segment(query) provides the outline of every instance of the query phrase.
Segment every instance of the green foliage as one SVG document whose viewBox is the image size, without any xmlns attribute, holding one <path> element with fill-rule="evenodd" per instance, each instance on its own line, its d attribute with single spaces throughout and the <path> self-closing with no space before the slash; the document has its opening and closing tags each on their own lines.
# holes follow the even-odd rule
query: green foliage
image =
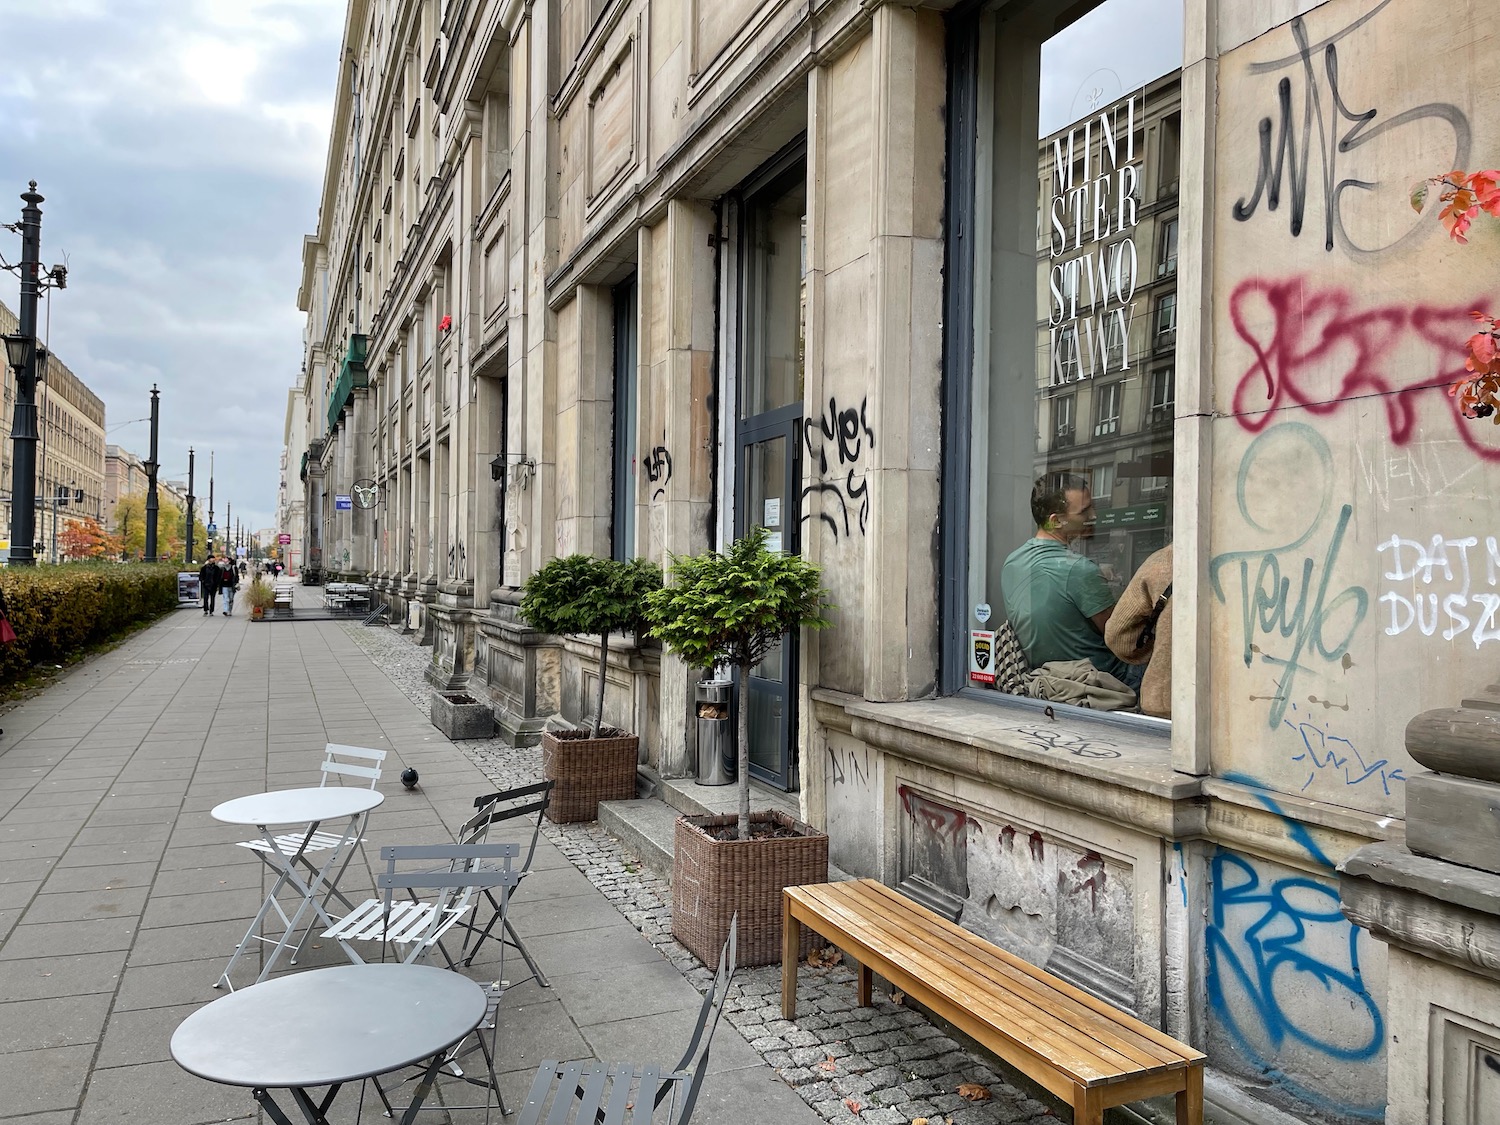
<svg viewBox="0 0 1500 1125">
<path fill-rule="evenodd" d="M 245 599 L 251 607 L 266 610 L 270 609 L 274 606 L 275 594 L 273 587 L 257 575 L 246 589 Z"/>
<path fill-rule="evenodd" d="M 33 663 L 61 663 L 90 645 L 111 637 L 131 625 L 152 619 L 177 607 L 177 567 L 169 565 L 125 565 L 106 563 L 79 563 L 56 567 L 8 567 L 0 570 L 0 608 L 18 634 L 16 642 L 0 646 L 0 684 L 12 682 Z"/>
<path fill-rule="evenodd" d="M 644 598 L 662 586 L 661 569 L 644 558 L 625 562 L 578 554 L 552 560 L 527 579 L 520 608 L 521 616 L 530 626 L 542 632 L 561 635 L 602 635 L 621 630 L 639 631 L 644 622 Z"/>
<path fill-rule="evenodd" d="M 695 556 L 673 556 L 670 584 L 647 597 L 652 635 L 693 667 L 710 668 L 716 665 L 755 666 L 777 645 L 785 632 L 799 627 L 822 629 L 831 624 L 822 616 L 827 592 L 820 585 L 820 568 L 798 556 L 765 549 L 767 532 L 761 527 L 734 543 L 725 554 L 711 551 Z"/>
</svg>

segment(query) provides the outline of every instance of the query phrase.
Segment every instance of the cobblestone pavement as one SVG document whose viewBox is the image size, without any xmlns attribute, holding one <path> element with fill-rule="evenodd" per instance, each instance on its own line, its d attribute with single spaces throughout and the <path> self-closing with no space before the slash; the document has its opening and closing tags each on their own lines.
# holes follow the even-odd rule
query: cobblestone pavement
<svg viewBox="0 0 1500 1125">
<path fill-rule="evenodd" d="M 779 965 L 741 970 L 725 1016 L 815 1111 L 834 1125 L 903 1125 L 926 1118 L 933 1125 L 1010 1125 L 1054 1119 L 1053 1110 L 1010 1085 L 921 1015 L 877 991 L 875 1005 L 861 1009 L 855 1002 L 852 971 L 841 965 L 830 968 L 806 966 L 799 974 L 797 1021 L 781 1019 Z M 709 986 L 712 973 L 671 937 L 670 883 L 643 869 L 617 839 L 595 824 L 556 825 L 547 821 L 543 833 L 701 992 Z M 389 628 L 346 627 L 401 692 L 425 708 L 431 688 L 423 676 L 431 653 Z M 516 748 L 498 739 L 461 741 L 457 745 L 502 789 L 540 778 L 540 748 Z M 961 1083 L 982 1087 L 989 1097 L 974 1102 L 958 1094 Z"/>
</svg>

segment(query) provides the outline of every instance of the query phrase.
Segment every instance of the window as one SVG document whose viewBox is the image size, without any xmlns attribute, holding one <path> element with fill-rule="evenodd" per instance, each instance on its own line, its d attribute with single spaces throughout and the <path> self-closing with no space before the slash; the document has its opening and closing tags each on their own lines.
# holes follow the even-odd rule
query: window
<svg viewBox="0 0 1500 1125">
<path fill-rule="evenodd" d="M 1096 391 L 1096 418 L 1094 433 L 1095 438 L 1111 436 L 1119 432 L 1124 381 L 1116 381 L 1099 387 Z"/>
<path fill-rule="evenodd" d="M 1148 427 L 1171 423 L 1174 415 L 1175 399 L 1175 382 L 1174 369 L 1169 367 L 1155 369 L 1150 376 L 1148 411 L 1146 421 Z"/>
<path fill-rule="evenodd" d="M 990 634 L 1012 631 L 1032 669 L 1047 661 L 1084 660 L 1135 688 L 1142 674 L 1111 651 L 1093 619 L 1114 605 L 1140 563 L 1172 542 L 1173 396 L 1170 349 L 1175 347 L 1176 299 L 1162 279 L 1175 275 L 1179 218 L 1155 214 L 1163 180 L 1177 180 L 1177 162 L 1163 168 L 1163 120 L 1179 111 L 1179 85 L 1136 59 L 1113 100 L 1095 88 L 1094 65 L 1077 72 L 1079 54 L 1062 45 L 1053 52 L 1015 21 L 1001 18 L 1001 0 L 988 0 L 977 13 L 953 17 L 949 40 L 953 82 L 948 159 L 950 277 L 945 318 L 945 442 L 966 452 L 970 472 L 955 477 L 944 497 L 944 554 L 955 561 L 943 581 L 944 689 L 1014 690 L 1018 681 L 978 662 L 1005 641 Z M 1173 0 L 1140 0 L 1139 6 L 1168 26 L 1181 16 Z M 1013 76 L 1036 64 L 1029 51 L 1040 53 L 1042 74 L 1035 92 L 1018 87 Z M 1015 124 L 1035 111 L 1040 124 L 1035 138 Z M 1104 24 L 1091 14 L 1078 23 L 1102 37 Z M 1121 0 L 1104 0 L 1093 11 L 1125 10 Z M 1034 242 L 1029 235 L 1038 212 L 1042 226 Z M 1029 331 L 1017 308 L 1033 312 Z M 1161 363 L 1144 362 L 1161 348 Z M 984 621 L 973 610 L 990 607 Z"/>
<path fill-rule="evenodd" d="M 1156 306 L 1156 314 L 1154 320 L 1154 350 L 1160 352 L 1175 349 L 1177 323 L 1175 294 L 1168 294 L 1159 299 Z"/>
<path fill-rule="evenodd" d="M 1076 394 L 1068 394 L 1057 397 L 1053 404 L 1053 441 L 1052 445 L 1054 449 L 1071 448 L 1075 443 L 1075 420 Z"/>
<path fill-rule="evenodd" d="M 1177 267 L 1178 231 L 1178 220 L 1174 218 L 1163 223 L 1160 229 L 1160 249 L 1158 257 L 1156 274 L 1158 278 L 1175 276 Z"/>
<path fill-rule="evenodd" d="M 631 278 L 613 289 L 614 349 L 614 398 L 612 516 L 612 557 L 619 560 L 636 558 L 636 506 L 640 500 L 639 475 L 641 460 L 639 453 L 639 385 L 637 369 L 635 278 Z M 654 480 L 659 474 L 653 453 L 647 467 Z"/>
</svg>

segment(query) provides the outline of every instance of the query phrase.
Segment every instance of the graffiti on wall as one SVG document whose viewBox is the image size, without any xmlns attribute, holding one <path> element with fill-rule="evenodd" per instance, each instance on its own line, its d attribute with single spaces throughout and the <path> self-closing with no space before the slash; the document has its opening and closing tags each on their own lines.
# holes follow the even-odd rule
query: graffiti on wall
<svg viewBox="0 0 1500 1125">
<path fill-rule="evenodd" d="M 1309 713 L 1299 713 L 1298 704 L 1292 703 L 1290 710 L 1294 713 L 1284 721 L 1284 727 L 1295 735 L 1296 747 L 1289 760 L 1307 768 L 1307 777 L 1301 788 L 1305 791 L 1317 778 L 1328 778 L 1352 787 L 1367 783 L 1378 784 L 1385 795 L 1390 796 L 1392 783 L 1406 781 L 1403 768 L 1392 766 L 1389 759 L 1383 757 L 1367 758 L 1352 738 L 1335 733 L 1329 721 L 1315 718 Z M 1313 699 L 1313 704 L 1348 712 L 1348 701 L 1339 704 Z"/>
<path fill-rule="evenodd" d="M 861 789 L 869 789 L 873 773 L 872 753 L 868 747 L 839 747 L 830 742 L 827 747 L 830 769 L 829 781 L 834 786 L 848 785 Z"/>
<path fill-rule="evenodd" d="M 1340 911 L 1338 889 L 1329 882 L 1219 847 L 1210 860 L 1211 908 L 1205 935 L 1207 997 L 1215 1024 L 1259 1075 L 1308 1104 L 1348 1117 L 1381 1119 L 1384 1107 L 1383 1069 L 1368 1065 L 1384 1052 L 1385 1026 L 1380 1003 L 1371 992 L 1362 960 L 1374 944 L 1369 935 L 1348 922 Z M 1256 793 L 1263 805 L 1282 818 L 1289 839 L 1298 844 L 1314 863 L 1331 871 L 1335 865 L 1303 826 L 1264 793 Z M 1312 1070 L 1324 1076 L 1323 1089 L 1313 1089 L 1295 1074 Z M 1368 1104 L 1359 1097 L 1361 1088 L 1371 1088 L 1371 1074 L 1378 1076 Z M 1256 785 L 1255 780 L 1231 775 L 1229 779 Z"/>
<path fill-rule="evenodd" d="M 1434 165 L 1446 168 L 1466 168 L 1472 134 L 1467 116 L 1454 104 L 1434 102 L 1392 109 L 1373 106 L 1353 109 L 1341 84 L 1340 43 L 1374 20 L 1393 0 L 1381 0 L 1372 9 L 1319 41 L 1311 42 L 1305 21 L 1299 16 L 1288 24 L 1296 49 L 1289 54 L 1250 65 L 1251 75 L 1276 75 L 1275 108 L 1258 122 L 1259 145 L 1254 187 L 1234 204 L 1231 215 L 1239 222 L 1249 222 L 1264 201 L 1267 212 L 1278 211 L 1284 190 L 1288 195 L 1290 233 L 1300 238 L 1310 203 L 1321 202 L 1321 231 L 1325 251 L 1333 251 L 1335 244 L 1352 253 L 1377 253 L 1420 233 L 1415 216 L 1405 231 L 1365 246 L 1350 232 L 1345 213 L 1347 193 L 1371 192 L 1381 184 L 1377 150 L 1359 151 L 1394 130 L 1441 131 L 1452 136 L 1451 158 Z M 1310 179 L 1319 197 L 1309 196 Z"/>
<path fill-rule="evenodd" d="M 1451 419 L 1459 438 L 1470 451 L 1487 462 L 1500 462 L 1500 446 L 1484 444 L 1484 432 L 1462 418 L 1446 389 L 1465 375 L 1466 341 L 1473 329 L 1469 311 L 1479 299 L 1454 306 L 1411 303 L 1361 307 L 1352 294 L 1338 287 L 1317 284 L 1302 276 L 1276 280 L 1253 278 L 1238 283 L 1230 298 L 1229 313 L 1236 335 L 1248 346 L 1253 358 L 1234 388 L 1231 411 L 1246 431 L 1260 433 L 1283 411 L 1297 406 L 1314 415 L 1333 415 L 1352 405 L 1373 401 L 1383 409 L 1391 443 L 1402 448 L 1425 433 L 1416 416 L 1422 402 L 1434 404 Z"/>
<path fill-rule="evenodd" d="M 467 577 L 467 558 L 466 547 L 461 539 L 456 544 L 450 545 L 447 552 L 447 575 L 449 579 L 461 580 Z"/>
<path fill-rule="evenodd" d="M 669 450 L 663 445 L 656 445 L 642 462 L 649 483 L 652 485 L 651 501 L 655 501 L 666 495 L 666 486 L 673 474 L 673 462 Z"/>
<path fill-rule="evenodd" d="M 1394 535 L 1377 547 L 1383 564 L 1381 578 L 1400 587 L 1383 591 L 1377 601 L 1388 611 L 1383 629 L 1386 635 L 1395 637 L 1415 631 L 1429 637 L 1439 633 L 1446 642 L 1467 636 L 1477 648 L 1487 641 L 1500 640 L 1500 539 L 1486 535 L 1481 548 L 1478 536 L 1451 537 L 1435 534 L 1426 542 Z M 1485 589 L 1472 589 L 1482 573 Z"/>
<path fill-rule="evenodd" d="M 856 407 L 840 408 L 836 398 L 831 397 L 826 411 L 817 417 L 803 420 L 803 443 L 811 465 L 816 464 L 815 480 L 802 491 L 803 511 L 807 510 L 806 500 L 816 494 L 821 500 L 818 517 L 836 539 L 850 537 L 856 527 L 861 537 L 867 532 L 870 507 L 864 467 L 860 464 L 864 450 L 875 448 L 876 436 L 868 418 L 867 397 Z"/>
<path fill-rule="evenodd" d="M 1369 609 L 1369 592 L 1359 584 L 1339 587 L 1334 577 L 1353 511 L 1350 504 L 1332 505 L 1332 454 L 1326 441 L 1314 428 L 1300 422 L 1284 422 L 1257 435 L 1243 455 L 1237 481 L 1237 509 L 1242 526 L 1237 533 L 1252 538 L 1271 538 L 1269 545 L 1225 552 L 1211 558 L 1208 575 L 1217 601 L 1228 606 L 1234 593 L 1239 611 L 1241 658 L 1247 668 L 1261 664 L 1272 672 L 1270 694 L 1253 697 L 1269 702 L 1268 727 L 1279 729 L 1301 680 L 1306 674 L 1352 667 L 1350 646 Z M 1261 498 L 1254 494 L 1255 469 L 1262 457 L 1270 464 L 1299 464 L 1311 502 L 1302 509 L 1312 513 L 1305 526 L 1285 533 L 1270 530 L 1271 519 L 1256 511 Z"/>
</svg>

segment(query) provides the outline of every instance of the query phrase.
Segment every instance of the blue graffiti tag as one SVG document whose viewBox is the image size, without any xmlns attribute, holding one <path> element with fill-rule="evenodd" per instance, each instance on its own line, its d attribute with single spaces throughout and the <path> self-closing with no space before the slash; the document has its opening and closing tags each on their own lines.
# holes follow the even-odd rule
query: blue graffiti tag
<svg viewBox="0 0 1500 1125">
<path fill-rule="evenodd" d="M 1390 795 L 1392 781 L 1405 781 L 1406 777 L 1401 767 L 1391 768 L 1389 760 L 1384 758 L 1368 763 L 1351 739 L 1336 735 L 1310 721 L 1293 722 L 1289 719 L 1284 721 L 1285 726 L 1297 733 L 1304 747 L 1303 751 L 1292 756 L 1291 761 L 1304 763 L 1310 767 L 1302 789 L 1306 790 L 1321 771 L 1342 777 L 1347 787 L 1357 785 L 1373 777 L 1378 778 L 1385 794 Z"/>
<path fill-rule="evenodd" d="M 1298 559 L 1292 555 L 1322 531 L 1332 505 L 1332 455 L 1326 441 L 1312 426 L 1288 421 L 1265 430 L 1252 441 L 1241 461 L 1237 483 L 1238 508 L 1243 521 L 1256 532 L 1270 533 L 1251 513 L 1249 478 L 1258 458 L 1265 455 L 1269 442 L 1292 442 L 1306 447 L 1285 452 L 1279 460 L 1285 472 L 1293 465 L 1308 466 L 1311 459 L 1321 470 L 1321 500 L 1307 506 L 1315 511 L 1306 528 L 1287 542 L 1263 548 L 1221 553 L 1209 562 L 1209 576 L 1215 597 L 1223 604 L 1229 604 L 1221 572 L 1232 566 L 1239 576 L 1244 663 L 1249 668 L 1258 653 L 1262 662 L 1282 670 L 1271 703 L 1268 725 L 1274 731 L 1283 722 L 1298 674 L 1314 671 L 1307 659 L 1316 656 L 1329 663 L 1341 661 L 1369 608 L 1369 593 L 1361 586 L 1348 586 L 1330 597 L 1330 583 L 1352 515 L 1352 506 L 1342 504 L 1326 541 L 1321 561 L 1306 552 Z M 1347 628 L 1331 642 L 1325 633 L 1337 614 L 1348 606 Z M 1274 653 L 1259 644 L 1278 636 L 1291 644 Z M 1294 592 L 1292 575 L 1300 568 L 1300 581 Z"/>
<path fill-rule="evenodd" d="M 1206 931 L 1207 991 L 1210 1004 L 1245 1057 L 1267 1077 L 1310 1104 L 1322 1104 L 1350 1116 L 1380 1119 L 1383 1109 L 1331 1103 L 1324 1094 L 1306 1088 L 1263 1054 L 1258 1039 L 1276 1053 L 1293 1041 L 1335 1060 L 1362 1062 L 1379 1055 L 1384 1045 L 1384 1019 L 1361 974 L 1358 945 L 1361 932 L 1342 917 L 1337 891 L 1305 876 L 1292 876 L 1264 883 L 1255 868 L 1244 858 L 1220 849 L 1210 862 L 1214 892 L 1211 922 Z M 1362 1033 L 1340 1040 L 1300 1022 L 1298 1009 L 1306 1008 L 1315 989 L 1320 987 L 1327 1000 L 1316 1007 L 1319 1013 L 1349 1004 L 1351 1016 L 1336 1023 L 1345 1032 L 1364 1024 Z M 1348 932 L 1336 943 L 1344 955 L 1332 963 L 1325 961 L 1307 944 L 1311 932 L 1330 925 Z M 1232 911 L 1253 919 L 1236 938 L 1228 927 Z"/>
<path fill-rule="evenodd" d="M 1347 1105 L 1309 1088 L 1266 1057 L 1250 1032 L 1256 1028 L 1272 1053 L 1293 1041 L 1338 1061 L 1365 1062 L 1381 1053 L 1384 1043 L 1384 1017 L 1364 982 L 1359 959 L 1360 930 L 1343 918 L 1337 891 L 1310 877 L 1294 875 L 1265 883 L 1249 860 L 1219 847 L 1210 864 L 1213 906 L 1205 933 L 1206 987 L 1210 1006 L 1239 1049 L 1264 1076 L 1308 1104 L 1352 1118 L 1382 1120 L 1385 1107 Z M 1368 1033 L 1333 1040 L 1298 1022 L 1298 1008 L 1309 1009 L 1309 994 L 1319 986 L 1325 995 L 1348 1005 L 1352 1016 L 1336 1025 L 1346 1033 L 1361 1020 L 1368 1021 Z M 1336 865 L 1301 822 L 1290 816 L 1253 776 L 1229 772 L 1224 778 L 1254 788 L 1259 803 L 1280 818 L 1289 836 L 1314 862 L 1331 870 Z M 1329 962 L 1316 952 L 1317 948 L 1338 948 L 1342 955 Z M 1231 1002 L 1231 991 L 1244 999 L 1238 1011 Z M 1329 1001 L 1316 1006 L 1319 1014 L 1331 1010 Z"/>
</svg>

